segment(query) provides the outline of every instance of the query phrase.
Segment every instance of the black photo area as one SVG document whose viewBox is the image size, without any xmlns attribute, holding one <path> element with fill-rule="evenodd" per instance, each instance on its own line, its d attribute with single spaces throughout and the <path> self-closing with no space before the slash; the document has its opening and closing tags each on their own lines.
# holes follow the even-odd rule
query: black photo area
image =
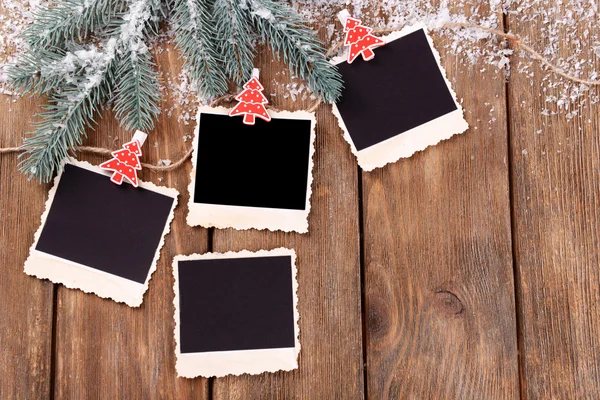
<svg viewBox="0 0 600 400">
<path fill-rule="evenodd" d="M 257 118 L 255 125 L 245 125 L 242 117 L 204 113 L 200 116 L 197 168 L 196 174 L 194 202 L 208 204 L 304 210 L 306 205 L 311 125 L 311 120 L 301 120 L 273 118 L 269 123 Z"/>
<path fill-rule="evenodd" d="M 274 256 L 267 257 L 179 261 L 178 266 L 180 325 L 180 346 L 183 353 L 280 348 L 290 348 L 295 347 L 292 281 L 290 256 Z"/>
<path fill-rule="evenodd" d="M 341 98 L 336 105 L 357 150 L 361 150 L 376 144 L 456 110 L 456 105 L 442 75 L 431 49 L 424 31 L 420 29 L 374 50 L 375 58 L 367 62 L 359 58 L 351 64 L 345 62 L 337 65 L 343 77 L 344 85 Z"/>
<path fill-rule="evenodd" d="M 146 279 L 166 224 L 174 199 L 168 196 L 124 183 L 119 186 L 110 181 L 110 177 L 70 164 L 66 163 L 47 218 L 37 245 L 36 250 L 143 284 Z"/>
</svg>

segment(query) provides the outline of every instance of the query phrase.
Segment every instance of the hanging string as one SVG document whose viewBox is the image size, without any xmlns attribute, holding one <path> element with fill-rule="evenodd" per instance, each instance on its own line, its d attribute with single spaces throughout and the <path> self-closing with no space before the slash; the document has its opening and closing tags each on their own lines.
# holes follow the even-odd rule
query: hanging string
<svg viewBox="0 0 600 400">
<path fill-rule="evenodd" d="M 497 29 L 487 27 L 473 23 L 465 22 L 448 22 L 432 29 L 442 29 L 446 28 L 453 29 L 476 29 L 490 33 L 507 40 L 511 42 L 515 48 L 519 48 L 527 53 L 533 58 L 547 67 L 556 74 L 568 80 L 590 86 L 600 86 L 600 80 L 592 80 L 580 78 L 570 74 L 553 64 L 545 57 L 528 45 L 523 42 L 521 38 Z M 384 34 L 402 30 L 399 25 L 394 27 L 374 29 L 373 33 L 378 34 Z M 328 49 L 325 56 L 329 57 L 344 44 L 339 41 Z M 309 109 L 311 112 L 317 109 L 321 102 L 320 97 Z"/>
<path fill-rule="evenodd" d="M 185 163 L 186 160 L 191 157 L 193 151 L 193 147 L 190 147 L 184 154 L 183 156 L 176 161 L 168 165 L 157 165 L 146 163 L 141 163 L 142 167 L 146 168 L 149 170 L 157 172 L 166 172 L 174 170 L 178 168 Z M 115 150 L 112 150 L 105 148 L 89 146 L 78 146 L 75 151 L 86 153 L 101 155 L 110 155 Z M 6 148 L 0 148 L 0 154 L 15 153 L 26 151 L 28 149 L 21 147 L 8 147 Z M 213 100 L 209 105 L 214 106 L 222 101 L 231 101 L 234 96 L 227 94 Z"/>
<path fill-rule="evenodd" d="M 519 48 L 547 67 L 556 74 L 568 80 L 591 86 L 600 86 L 600 80 L 592 80 L 580 78 L 566 72 L 559 67 L 553 64 L 541 54 L 525 43 L 524 43 L 522 39 L 516 36 L 497 29 L 491 28 L 468 22 L 450 22 L 442 25 L 435 29 L 442 29 L 446 28 L 457 29 L 465 28 L 481 30 L 503 38 L 511 42 L 515 48 Z M 379 33 L 389 33 L 401 29 L 398 27 L 381 29 Z"/>
<path fill-rule="evenodd" d="M 442 29 L 446 28 L 455 29 L 475 29 L 487 32 L 495 35 L 511 42 L 514 47 L 522 50 L 556 74 L 568 80 L 590 86 L 600 86 L 600 80 L 590 80 L 577 77 L 566 72 L 559 67 L 553 64 L 541 54 L 528 45 L 523 42 L 521 38 L 503 31 L 468 22 L 448 22 L 433 29 Z M 143 167 L 156 172 L 166 172 L 174 170 L 184 164 L 187 159 L 191 157 L 193 150 L 191 146 L 183 156 L 173 163 L 166 165 L 158 165 L 142 163 Z M 101 155 L 110 155 L 113 150 L 98 147 L 86 146 L 79 146 L 75 151 Z M 8 147 L 6 148 L 0 148 L 0 154 L 16 153 L 28 150 L 22 147 Z M 227 94 L 213 100 L 209 106 L 214 106 L 223 101 L 233 101 L 234 95 Z M 386 28 L 375 29 L 374 33 L 378 34 L 389 33 L 400 30 L 402 27 L 390 27 Z M 317 98 L 313 104 L 308 108 L 307 112 L 315 112 L 322 102 L 321 98 Z M 343 42 L 338 42 L 331 47 L 326 53 L 327 57 L 331 56 L 334 52 L 342 46 Z M 277 108 L 268 106 L 269 110 L 279 111 Z"/>
</svg>

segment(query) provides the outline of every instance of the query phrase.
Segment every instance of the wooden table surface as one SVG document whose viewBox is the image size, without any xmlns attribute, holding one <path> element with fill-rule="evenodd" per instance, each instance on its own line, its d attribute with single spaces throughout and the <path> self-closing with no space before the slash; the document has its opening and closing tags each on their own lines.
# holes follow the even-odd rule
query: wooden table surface
<svg viewBox="0 0 600 400">
<path fill-rule="evenodd" d="M 191 228 L 186 223 L 190 163 L 172 173 L 141 172 L 142 179 L 179 189 L 181 196 L 172 227 L 142 306 L 136 309 L 24 275 L 22 270 L 50 188 L 18 174 L 16 154 L 0 155 L 0 399 L 268 399 L 453 398 L 476 399 L 567 399 L 600 398 L 600 172 L 599 106 L 591 101 L 570 121 L 562 114 L 541 115 L 546 106 L 541 80 L 548 73 L 535 63 L 532 77 L 514 70 L 508 80 L 483 61 L 471 66 L 445 51 L 443 34 L 433 36 L 471 127 L 466 133 L 374 172 L 361 172 L 327 104 L 319 107 L 310 229 L 309 235 Z M 170 265 L 174 255 L 211 251 L 271 249 L 280 246 L 295 248 L 298 255 L 301 354 L 297 371 L 212 379 L 177 379 L 174 364 L 173 278 Z M 195 126 L 180 123 L 175 114 L 162 113 L 143 153 L 147 162 L 179 158 L 191 144 L 182 140 Z M 0 98 L 0 147 L 19 145 L 42 101 L 26 97 L 14 102 Z M 123 131 L 110 113 L 105 115 L 95 132 L 90 132 L 87 144 L 115 148 L 132 134 Z M 281 89 L 271 82 L 283 79 L 284 64 L 273 62 L 270 52 L 262 52 L 257 60 L 268 94 Z M 535 39 L 540 21 L 519 24 L 510 14 L 503 19 L 499 5 L 497 12 L 505 30 Z M 160 69 L 178 72 L 182 64 L 175 50 L 159 54 Z M 311 104 L 284 100 L 281 92 L 272 102 L 279 108 L 303 108 Z M 96 164 L 104 159 L 84 154 L 80 158 Z M 561 57 L 572 55 L 568 45 L 559 47 Z M 165 109 L 178 105 L 167 99 Z M 482 5 L 478 12 L 491 12 Z M 515 54 L 513 64 L 523 55 Z"/>
</svg>

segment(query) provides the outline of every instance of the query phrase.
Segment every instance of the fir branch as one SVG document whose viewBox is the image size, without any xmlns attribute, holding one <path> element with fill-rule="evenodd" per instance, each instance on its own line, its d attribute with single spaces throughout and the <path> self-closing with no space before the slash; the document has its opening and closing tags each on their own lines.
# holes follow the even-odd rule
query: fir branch
<svg viewBox="0 0 600 400">
<path fill-rule="evenodd" d="M 190 76 L 194 84 L 196 84 L 200 93 L 206 96 L 215 96 L 224 93 L 227 89 L 226 77 L 223 71 L 220 58 L 216 49 L 215 42 L 214 22 L 211 17 L 213 2 L 209 0 L 174 0 L 173 5 L 172 19 L 175 29 L 177 46 L 183 53 L 185 60 L 184 67 L 190 71 Z"/>
<path fill-rule="evenodd" d="M 151 130 L 154 125 L 154 119 L 159 114 L 160 90 L 157 72 L 146 42 L 148 32 L 157 29 L 157 24 L 160 17 L 158 13 L 162 12 L 159 0 L 132 0 L 127 16 L 123 18 L 125 22 L 116 25 L 113 35 L 118 35 L 118 56 L 116 62 L 114 109 L 117 117 L 124 128 L 131 130 Z"/>
<path fill-rule="evenodd" d="M 45 112 L 39 114 L 43 119 L 40 123 L 36 124 L 37 128 L 31 135 L 24 140 L 23 147 L 28 149 L 21 156 L 28 157 L 20 163 L 20 167 L 23 172 L 43 183 L 50 181 L 64 158 L 68 156 L 68 150 L 81 144 L 82 136 L 85 136 L 85 125 L 89 126 L 100 106 L 106 99 L 100 88 L 96 87 L 84 96 L 80 97 L 76 96 L 70 91 L 54 95 L 44 107 Z"/>
<path fill-rule="evenodd" d="M 20 69 L 13 69 L 13 81 L 25 88 L 50 89 L 52 94 L 44 112 L 39 115 L 42 119 L 36 126 L 36 130 L 24 141 L 23 147 L 29 149 L 23 154 L 27 157 L 21 164 L 21 170 L 44 183 L 50 179 L 69 150 L 80 144 L 86 126 L 91 127 L 94 115 L 103 103 L 113 97 L 113 89 L 117 88 L 114 97 L 117 114 L 124 126 L 133 129 L 151 129 L 154 118 L 160 110 L 158 105 L 159 97 L 158 78 L 144 39 L 147 31 L 154 29 L 159 17 L 154 14 L 161 9 L 156 7 L 158 0 L 134 0 L 128 4 L 130 10 L 119 18 L 110 21 L 104 34 L 109 38 L 99 50 L 96 46 L 85 47 L 72 43 L 63 45 L 74 49 L 53 58 L 49 63 L 34 63 L 37 53 L 31 53 L 32 60 Z"/>
<path fill-rule="evenodd" d="M 55 75 L 49 75 L 44 73 L 46 67 L 50 65 L 55 65 L 65 58 L 67 53 L 62 49 L 57 48 L 54 52 L 45 50 L 41 50 L 37 52 L 25 53 L 20 56 L 15 62 L 8 65 L 7 70 L 11 85 L 19 92 L 31 92 L 34 94 L 46 94 L 59 87 L 62 81 L 62 77 Z"/>
<path fill-rule="evenodd" d="M 116 59 L 116 83 L 114 101 L 114 110 L 123 127 L 130 130 L 142 130 L 147 131 L 153 129 L 155 117 L 159 114 L 160 90 L 158 82 L 158 75 L 150 55 L 147 51 L 134 56 L 130 51 Z"/>
<path fill-rule="evenodd" d="M 34 22 L 23 33 L 23 37 L 32 49 L 39 50 L 49 47 L 59 47 L 66 41 L 82 41 L 97 29 L 107 26 L 116 16 L 122 14 L 125 10 L 126 0 L 63 0 L 57 4 L 44 7 L 36 12 Z"/>
<path fill-rule="evenodd" d="M 149 29 L 153 34 L 158 35 L 160 27 L 160 23 L 168 17 L 168 5 L 166 1 L 160 0 L 148 0 L 149 5 L 151 12 L 151 19 L 148 24 Z"/>
<path fill-rule="evenodd" d="M 114 81 L 113 74 L 115 51 L 117 43 L 116 39 L 112 38 L 99 51 L 95 46 L 88 49 L 81 49 L 73 53 L 68 53 L 62 61 L 71 65 L 78 65 L 73 69 L 77 73 L 69 75 L 69 81 L 64 80 L 59 90 L 53 93 L 48 103 L 44 107 L 45 111 L 38 115 L 43 119 L 35 124 L 36 128 L 24 141 L 23 147 L 28 150 L 21 155 L 28 157 L 20 163 L 21 170 L 42 182 L 48 182 L 52 177 L 69 150 L 80 144 L 85 132 L 85 126 L 91 127 L 94 120 L 94 115 L 98 112 L 100 107 L 111 95 L 111 90 L 109 82 Z"/>
<path fill-rule="evenodd" d="M 20 162 L 22 171 L 43 182 L 50 180 L 69 150 L 80 144 L 86 128 L 92 126 L 95 115 L 106 101 L 113 101 L 117 117 L 125 128 L 150 130 L 159 111 L 160 91 L 157 72 L 147 44 L 151 35 L 158 34 L 160 21 L 168 16 L 174 27 L 177 44 L 185 59 L 185 67 L 202 95 L 215 96 L 227 92 L 227 75 L 239 85 L 248 79 L 252 69 L 254 51 L 252 30 L 256 30 L 264 41 L 269 41 L 274 52 L 281 53 L 293 73 L 306 80 L 310 89 L 328 101 L 334 101 L 342 91 L 340 76 L 323 54 L 323 48 L 313 33 L 290 8 L 273 0 L 55 0 L 59 2 L 38 11 L 35 21 L 24 35 L 30 49 L 14 64 L 9 67 L 9 75 L 14 86 L 19 90 L 49 95 L 49 101 L 34 132 L 24 139 L 25 159 Z M 86 46 L 83 41 L 95 43 Z"/>
<path fill-rule="evenodd" d="M 244 12 L 238 5 L 236 0 L 216 0 L 214 6 L 214 15 L 216 19 L 216 43 L 227 75 L 236 85 L 241 86 L 250 79 L 253 66 L 253 52 L 254 46 L 252 42 L 252 33 L 247 23 Z"/>
<path fill-rule="evenodd" d="M 289 65 L 290 71 L 305 80 L 310 90 L 320 96 L 327 102 L 333 103 L 340 97 L 343 84 L 341 76 L 335 67 L 329 63 L 324 54 L 325 50 L 313 32 L 305 26 L 301 18 L 289 7 L 272 0 L 240 0 L 239 6 L 245 13 L 246 18 L 251 20 L 255 28 L 265 41 L 270 42 L 274 55 L 276 51 L 282 53 L 284 61 Z"/>
</svg>

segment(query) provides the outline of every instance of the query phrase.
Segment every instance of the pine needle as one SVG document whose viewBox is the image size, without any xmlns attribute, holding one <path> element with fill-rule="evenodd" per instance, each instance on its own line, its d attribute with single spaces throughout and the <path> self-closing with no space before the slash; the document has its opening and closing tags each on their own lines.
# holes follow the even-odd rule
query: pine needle
<svg viewBox="0 0 600 400">
<path fill-rule="evenodd" d="M 23 172 L 43 182 L 49 181 L 69 151 L 80 145 L 103 104 L 112 102 L 117 117 L 125 129 L 151 130 L 160 111 L 159 75 L 147 44 L 153 35 L 157 35 L 162 21 L 168 17 L 175 31 L 175 40 L 185 59 L 185 65 L 202 96 L 220 96 L 228 90 L 228 78 L 239 86 L 249 79 L 253 67 L 254 43 L 257 36 L 269 42 L 275 54 L 281 54 L 293 73 L 306 80 L 308 87 L 316 94 L 331 102 L 340 95 L 342 85 L 340 76 L 324 55 L 323 47 L 314 34 L 290 7 L 272 0 L 60 0 L 37 10 L 33 24 L 22 34 L 30 49 L 8 68 L 11 84 L 19 91 L 47 95 L 49 99 L 33 132 L 26 137 L 23 145 L 25 158 L 19 163 Z"/>
<path fill-rule="evenodd" d="M 101 105 L 107 100 L 108 92 L 105 79 L 103 84 L 87 88 L 86 81 L 82 80 L 76 84 L 66 86 L 63 91 L 54 93 L 44 108 L 44 112 L 40 113 L 41 122 L 35 124 L 36 130 L 24 139 L 23 147 L 29 149 L 21 155 L 26 157 L 20 164 L 21 171 L 37 179 L 41 182 L 48 182 L 60 166 L 61 161 L 68 156 L 68 151 L 80 145 L 85 134 L 85 127 L 94 123 L 94 116 L 98 111 Z M 110 64 L 105 72 L 109 73 Z"/>
<path fill-rule="evenodd" d="M 40 49 L 51 47 L 61 47 L 66 40 L 72 42 L 76 41 L 80 42 L 97 30 L 108 25 L 117 15 L 122 15 L 126 8 L 126 0 L 64 0 L 53 6 L 41 8 L 35 15 L 34 22 L 23 33 L 24 38 L 31 48 Z"/>
<path fill-rule="evenodd" d="M 270 43 L 274 54 L 279 51 L 283 56 L 284 61 L 289 65 L 290 71 L 306 81 L 309 88 L 312 92 L 321 97 L 327 102 L 335 102 L 340 96 L 343 85 L 341 76 L 334 65 L 329 63 L 324 54 L 325 50 L 313 31 L 307 28 L 300 18 L 291 8 L 272 0 L 241 0 L 239 5 L 246 13 L 246 18 L 251 20 L 256 30 L 266 42 Z"/>
<path fill-rule="evenodd" d="M 159 102 L 160 98 L 160 90 L 158 82 L 158 74 L 155 70 L 155 66 L 149 53 L 145 52 L 134 57 L 130 52 L 116 59 L 116 78 L 114 102 L 114 111 L 124 129 L 149 131 L 153 128 L 155 118 L 160 112 Z"/>
<path fill-rule="evenodd" d="M 214 26 L 214 22 L 211 17 L 213 2 L 206 0 L 174 0 L 172 20 L 175 28 L 177 46 L 183 53 L 185 60 L 185 67 L 189 70 L 193 83 L 197 85 L 199 92 L 205 96 L 216 96 L 224 93 L 227 89 L 226 77 L 224 72 L 215 41 L 216 37 Z"/>
<path fill-rule="evenodd" d="M 253 40 L 253 34 L 246 21 L 244 10 L 239 7 L 237 0 L 216 0 L 214 6 L 214 15 L 216 19 L 216 43 L 227 75 L 237 86 L 241 86 L 250 79 L 253 66 L 254 47 L 252 42 Z"/>
</svg>

